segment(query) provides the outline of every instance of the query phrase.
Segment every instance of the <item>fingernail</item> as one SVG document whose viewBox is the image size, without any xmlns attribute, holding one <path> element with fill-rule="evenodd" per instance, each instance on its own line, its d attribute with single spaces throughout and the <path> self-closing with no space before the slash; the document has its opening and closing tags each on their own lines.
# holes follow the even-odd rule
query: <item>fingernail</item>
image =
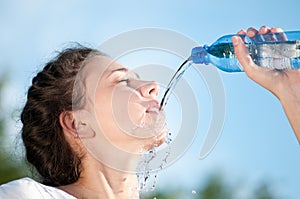
<svg viewBox="0 0 300 199">
<path fill-rule="evenodd" d="M 255 36 L 255 32 L 253 31 L 249 31 L 248 34 L 249 37 L 254 37 Z"/>
</svg>

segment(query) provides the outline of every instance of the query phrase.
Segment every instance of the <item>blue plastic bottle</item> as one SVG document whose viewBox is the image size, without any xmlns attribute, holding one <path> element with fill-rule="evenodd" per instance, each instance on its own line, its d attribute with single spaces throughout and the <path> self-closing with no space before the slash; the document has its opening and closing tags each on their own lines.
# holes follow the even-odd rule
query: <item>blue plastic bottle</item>
<svg viewBox="0 0 300 199">
<path fill-rule="evenodd" d="M 272 69 L 276 69 L 280 70 L 285 69 L 296 69 L 300 68 L 300 31 L 288 31 L 283 33 L 271 33 L 263 35 L 256 35 L 255 38 L 250 38 L 245 35 L 239 35 L 244 40 L 249 53 L 255 63 L 260 66 Z M 190 60 L 197 64 L 212 64 L 224 71 L 229 72 L 239 72 L 243 70 L 234 53 L 234 50 L 232 42 L 232 35 L 227 35 L 220 38 L 214 43 L 210 46 L 205 45 L 193 48 L 191 55 Z"/>
</svg>

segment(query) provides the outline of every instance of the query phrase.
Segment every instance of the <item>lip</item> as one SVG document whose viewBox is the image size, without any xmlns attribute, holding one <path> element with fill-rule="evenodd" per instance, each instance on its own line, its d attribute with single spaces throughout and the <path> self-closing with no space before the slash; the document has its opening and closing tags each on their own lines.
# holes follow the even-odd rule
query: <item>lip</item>
<svg viewBox="0 0 300 199">
<path fill-rule="evenodd" d="M 160 112 L 159 107 L 159 102 L 155 100 L 156 101 L 151 101 L 148 105 L 146 109 L 146 113 L 154 113 L 158 114 Z"/>
<path fill-rule="evenodd" d="M 148 109 L 147 107 L 146 113 L 154 113 L 158 114 L 159 112 L 159 108 L 157 107 L 149 107 Z"/>
</svg>

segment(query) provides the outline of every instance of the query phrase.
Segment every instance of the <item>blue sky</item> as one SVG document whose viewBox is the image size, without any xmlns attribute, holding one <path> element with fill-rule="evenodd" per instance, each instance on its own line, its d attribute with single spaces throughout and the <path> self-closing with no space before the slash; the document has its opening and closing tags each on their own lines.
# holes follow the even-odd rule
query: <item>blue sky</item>
<svg viewBox="0 0 300 199">
<path fill-rule="evenodd" d="M 156 1 L 85 1 L 75 0 L 57 1 L 13 0 L 11 1 L 0 1 L 0 73 L 6 71 L 10 76 L 10 83 L 7 87 L 3 102 L 10 111 L 12 107 L 21 107 L 25 97 L 25 90 L 29 84 L 32 76 L 52 56 L 54 51 L 61 48 L 70 42 L 79 42 L 97 47 L 101 43 L 120 33 L 139 28 L 153 27 L 173 30 L 189 37 L 201 44 L 211 44 L 220 36 L 233 33 L 251 26 L 258 28 L 263 25 L 268 25 L 272 27 L 281 27 L 286 30 L 299 30 L 299 11 L 300 3 L 296 0 L 288 0 L 281 2 L 266 0 L 238 1 L 212 0 L 208 1 L 198 0 L 172 1 L 168 0 Z M 169 187 L 169 180 L 173 181 L 175 172 L 178 179 L 173 186 L 186 186 L 191 190 L 197 188 L 196 183 L 202 182 L 207 173 L 217 170 L 224 174 L 230 181 L 239 185 L 242 191 L 247 186 L 253 186 L 260 180 L 270 180 L 274 185 L 274 190 L 280 193 L 287 198 L 297 198 L 297 187 L 300 183 L 300 149 L 286 118 L 279 102 L 274 96 L 248 79 L 243 73 L 231 74 L 220 72 L 225 90 L 226 98 L 226 117 L 222 134 L 216 146 L 209 156 L 203 160 L 199 160 L 199 148 L 203 138 L 202 134 L 198 136 L 187 153 L 173 165 L 159 173 L 158 187 Z M 18 130 L 12 121 L 9 128 L 12 134 Z M 207 98 L 198 103 L 206 103 Z"/>
</svg>

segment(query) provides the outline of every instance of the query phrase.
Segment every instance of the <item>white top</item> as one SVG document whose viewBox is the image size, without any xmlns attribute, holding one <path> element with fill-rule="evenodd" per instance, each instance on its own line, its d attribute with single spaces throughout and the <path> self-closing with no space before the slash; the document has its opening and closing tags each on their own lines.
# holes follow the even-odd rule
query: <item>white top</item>
<svg viewBox="0 0 300 199">
<path fill-rule="evenodd" d="M 59 199 L 74 199 L 76 198 L 67 193 L 61 190 L 54 187 L 47 186 L 37 182 L 32 179 L 28 178 L 23 178 L 1 185 L 0 188 L 0 199 L 8 199 L 6 198 L 13 199 L 54 199 L 52 198 Z"/>
</svg>

